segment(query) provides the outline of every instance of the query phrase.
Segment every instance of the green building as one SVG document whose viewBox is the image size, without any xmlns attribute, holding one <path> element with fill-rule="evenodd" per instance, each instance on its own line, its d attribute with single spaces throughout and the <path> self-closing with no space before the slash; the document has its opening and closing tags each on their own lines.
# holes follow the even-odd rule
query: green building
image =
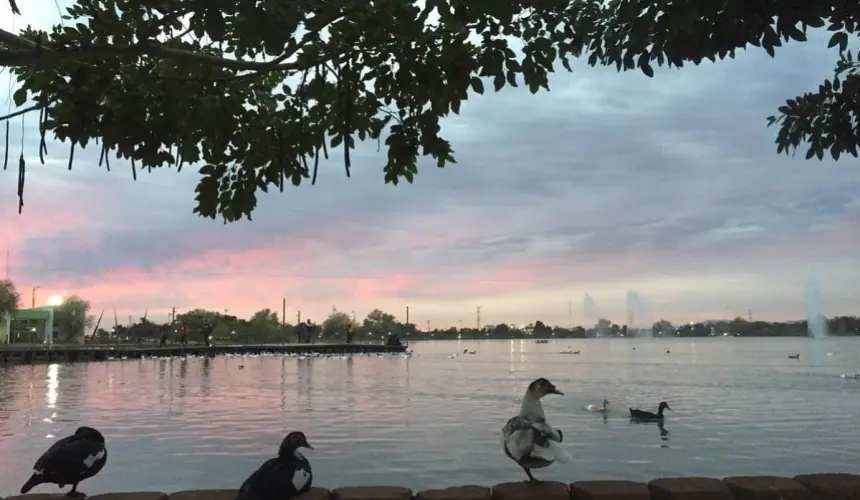
<svg viewBox="0 0 860 500">
<path fill-rule="evenodd" d="M 55 307 L 49 306 L 26 309 L 19 309 L 6 316 L 0 325 L 0 344 L 53 344 L 54 338 L 54 315 Z"/>
</svg>

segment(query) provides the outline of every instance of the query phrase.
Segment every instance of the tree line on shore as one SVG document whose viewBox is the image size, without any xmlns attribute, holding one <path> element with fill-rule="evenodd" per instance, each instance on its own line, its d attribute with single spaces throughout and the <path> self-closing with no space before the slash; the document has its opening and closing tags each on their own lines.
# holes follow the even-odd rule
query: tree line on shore
<svg viewBox="0 0 860 500">
<path fill-rule="evenodd" d="M 685 323 L 676 325 L 666 320 L 659 320 L 649 328 L 629 328 L 601 317 L 591 328 L 580 326 L 573 327 L 551 326 L 539 320 L 524 326 L 503 323 L 477 327 L 453 327 L 420 330 L 416 324 L 400 322 L 394 315 L 375 308 L 364 319 L 357 321 L 346 312 L 333 312 L 320 324 L 315 324 L 314 338 L 319 341 L 342 342 L 347 329 L 351 324 L 357 341 L 382 341 L 391 333 L 398 333 L 401 338 L 412 340 L 499 339 L 530 339 L 614 337 L 697 337 L 721 336 L 756 337 L 801 337 L 809 335 L 806 320 L 784 322 L 750 321 L 739 317 L 731 320 Z M 155 340 L 166 332 L 169 337 L 179 331 L 181 323 L 187 325 L 191 340 L 202 340 L 195 336 L 205 330 L 204 325 L 213 325 L 212 337 L 217 340 L 241 343 L 294 342 L 296 337 L 296 325 L 280 321 L 277 313 L 269 309 L 260 310 L 247 319 L 204 309 L 196 309 L 176 315 L 175 321 L 162 324 L 153 323 L 143 318 L 130 326 L 118 325 L 113 332 L 101 327 L 95 334 L 94 340 L 108 341 L 114 336 L 128 341 Z M 860 335 L 860 316 L 839 316 L 826 320 L 829 335 L 845 336 Z"/>
<path fill-rule="evenodd" d="M 357 341 L 383 341 L 391 333 L 398 333 L 400 337 L 412 340 L 587 338 L 596 337 L 699 337 L 718 336 L 761 337 L 808 336 L 807 320 L 783 322 L 749 321 L 740 317 L 728 320 L 674 324 L 662 318 L 649 327 L 633 328 L 601 318 L 591 327 L 577 326 L 573 327 L 551 326 L 539 320 L 527 325 L 500 324 L 475 327 L 454 327 L 419 330 L 416 324 L 400 322 L 393 314 L 375 309 L 360 321 L 343 311 L 335 311 L 319 324 L 314 323 L 314 338 L 320 341 L 343 341 L 347 328 L 352 327 Z M 107 320 L 96 324 L 96 318 L 90 314 L 90 302 L 76 296 L 69 296 L 55 310 L 55 326 L 60 334 L 54 336 L 57 342 L 74 341 L 86 333 L 90 342 L 154 342 L 166 334 L 169 340 L 176 341 L 183 324 L 187 328 L 190 340 L 199 342 L 204 331 L 210 331 L 214 340 L 238 343 L 269 343 L 294 342 L 296 338 L 296 325 L 286 322 L 274 311 L 268 308 L 257 311 L 248 319 L 206 309 L 194 309 L 176 314 L 166 323 L 156 323 L 144 316 L 133 323 L 122 325 L 115 318 L 111 326 Z M 843 336 L 860 335 L 860 316 L 838 316 L 825 320 L 829 335 Z M 0 317 L 20 307 L 20 296 L 11 280 L 0 281 Z"/>
</svg>

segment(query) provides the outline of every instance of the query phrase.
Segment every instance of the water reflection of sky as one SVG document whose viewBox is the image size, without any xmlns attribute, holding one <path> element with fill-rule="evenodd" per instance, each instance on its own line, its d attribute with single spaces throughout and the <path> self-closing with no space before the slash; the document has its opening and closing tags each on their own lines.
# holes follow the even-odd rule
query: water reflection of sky
<svg viewBox="0 0 860 500">
<path fill-rule="evenodd" d="M 523 389 L 534 378 L 545 375 L 567 395 L 545 402 L 551 422 L 563 429 L 575 462 L 542 471 L 542 477 L 561 480 L 626 478 L 643 480 L 660 475 L 786 474 L 851 469 L 860 459 L 860 381 L 839 380 L 839 373 L 860 370 L 860 340 L 730 339 L 562 341 L 541 344 L 521 340 L 417 344 L 415 358 L 355 357 L 351 359 L 237 358 L 150 360 L 84 364 L 16 366 L 0 372 L 0 496 L 14 495 L 36 458 L 53 441 L 84 423 L 101 429 L 108 439 L 110 458 L 104 473 L 83 488 L 85 492 L 236 487 L 261 461 L 274 454 L 285 432 L 301 428 L 317 450 L 312 453 L 316 481 L 323 486 L 359 484 L 405 484 L 414 488 L 460 484 L 483 484 L 522 479 L 499 450 L 498 431 L 517 408 Z M 625 414 L 628 405 L 652 410 L 661 399 L 673 406 L 664 427 L 630 424 Z M 613 411 L 605 418 L 582 411 L 586 404 L 600 403 L 606 397 Z M 568 349 L 581 350 L 581 355 L 559 355 Z M 786 357 L 797 352 L 803 353 L 800 362 Z"/>
<path fill-rule="evenodd" d="M 46 402 L 46 407 L 49 409 L 54 409 L 57 401 L 59 382 L 59 364 L 52 364 L 47 367 L 46 388 L 45 396 Z"/>
</svg>

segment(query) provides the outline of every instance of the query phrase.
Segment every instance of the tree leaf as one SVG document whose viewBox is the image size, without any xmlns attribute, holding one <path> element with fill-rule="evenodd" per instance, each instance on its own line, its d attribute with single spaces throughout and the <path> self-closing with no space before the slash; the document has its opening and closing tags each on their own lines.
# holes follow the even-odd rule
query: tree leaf
<svg viewBox="0 0 860 500">
<path fill-rule="evenodd" d="M 474 76 L 471 80 L 470 84 L 473 91 L 478 94 L 484 94 L 484 86 L 482 81 L 480 77 Z"/>
<path fill-rule="evenodd" d="M 16 107 L 19 107 L 26 103 L 28 97 L 28 93 L 26 88 L 20 88 L 14 92 L 13 97 L 13 101 Z"/>
<path fill-rule="evenodd" d="M 828 43 L 828 48 L 832 48 L 838 45 L 840 51 L 844 51 L 847 47 L 848 39 L 847 33 L 839 31 L 841 32 L 835 32 L 831 37 Z"/>
<path fill-rule="evenodd" d="M 494 88 L 496 92 L 500 91 L 504 86 L 505 82 L 505 77 L 504 75 L 500 73 L 495 76 L 493 82 Z"/>
<path fill-rule="evenodd" d="M 650 78 L 654 77 L 654 71 L 652 67 L 647 62 L 645 63 L 640 65 L 640 68 L 644 74 Z"/>
</svg>

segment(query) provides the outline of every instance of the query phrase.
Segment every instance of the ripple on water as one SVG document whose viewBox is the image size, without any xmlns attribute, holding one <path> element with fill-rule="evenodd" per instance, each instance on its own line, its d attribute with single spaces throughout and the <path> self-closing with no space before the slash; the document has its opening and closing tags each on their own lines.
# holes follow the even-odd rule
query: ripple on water
<svg viewBox="0 0 860 500">
<path fill-rule="evenodd" d="M 561 479 L 648 479 L 662 475 L 798 474 L 803 472 L 855 470 L 860 456 L 860 382 L 841 380 L 838 374 L 860 370 L 860 340 L 829 339 L 827 349 L 838 356 L 803 356 L 800 361 L 786 359 L 787 353 L 812 352 L 803 339 L 753 340 L 704 339 L 693 342 L 670 340 L 565 341 L 541 345 L 527 342 L 421 343 L 413 359 L 366 356 L 338 359 L 302 359 L 274 356 L 203 359 L 153 359 L 56 366 L 21 366 L 0 370 L 0 455 L 0 497 L 14 494 L 37 456 L 56 438 L 84 422 L 102 429 L 109 441 L 110 459 L 104 473 L 87 484 L 85 491 L 210 488 L 233 488 L 275 451 L 287 430 L 302 429 L 317 450 L 308 452 L 321 486 L 403 484 L 415 488 L 456 484 L 484 484 L 521 479 L 522 471 L 502 455 L 498 436 L 503 423 L 517 410 L 523 389 L 537 375 L 552 379 L 568 396 L 546 399 L 545 404 L 552 423 L 565 431 L 565 443 L 576 460 L 539 471 L 539 477 Z M 672 406 L 664 425 L 630 423 L 627 407 L 655 410 L 661 400 Z M 611 411 L 605 416 L 583 411 L 585 404 L 596 404 L 608 397 Z M 569 345 L 583 352 L 579 357 L 556 354 Z M 449 355 L 467 348 L 479 354 L 449 359 Z"/>
</svg>

